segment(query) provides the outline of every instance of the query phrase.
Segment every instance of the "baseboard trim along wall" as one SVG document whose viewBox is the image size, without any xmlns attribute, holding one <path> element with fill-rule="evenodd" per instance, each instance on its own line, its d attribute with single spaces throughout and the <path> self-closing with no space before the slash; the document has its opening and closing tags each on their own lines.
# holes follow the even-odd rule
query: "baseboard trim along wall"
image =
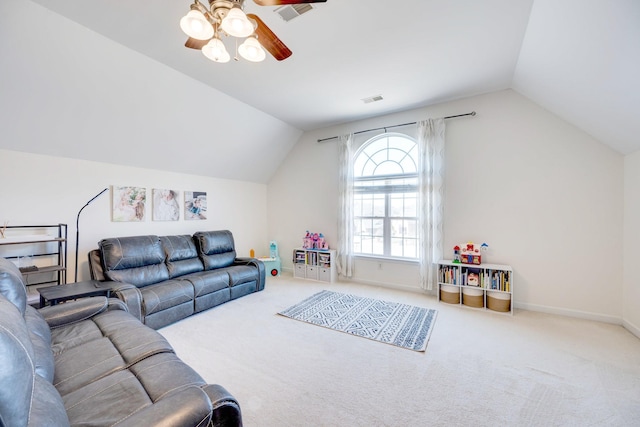
<svg viewBox="0 0 640 427">
<path fill-rule="evenodd" d="M 559 315 L 590 320 L 619 325 L 623 324 L 621 317 L 602 314 L 569 309 L 524 303 L 517 303 L 516 301 L 513 308 L 525 310 Z"/>
<path fill-rule="evenodd" d="M 625 320 L 618 316 L 605 315 L 600 313 L 596 313 L 548 306 L 514 302 L 514 308 L 517 309 L 531 311 L 589 320 L 618 325 L 622 326 L 634 335 L 640 338 L 640 328 Z M 338 281 L 363 284 L 406 291 L 416 293 L 422 293 L 436 297 L 436 290 L 430 291 L 424 291 L 419 288 L 391 283 L 358 279 L 356 280 L 339 277 Z M 291 268 L 282 268 L 291 275 L 293 273 Z"/>
</svg>

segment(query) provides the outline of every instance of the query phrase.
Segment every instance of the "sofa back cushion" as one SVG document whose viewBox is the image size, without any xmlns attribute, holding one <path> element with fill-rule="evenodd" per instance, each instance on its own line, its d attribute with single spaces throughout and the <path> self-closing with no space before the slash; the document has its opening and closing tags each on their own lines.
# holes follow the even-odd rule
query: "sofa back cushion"
<svg viewBox="0 0 640 427">
<path fill-rule="evenodd" d="M 62 400 L 52 384 L 46 379 L 38 375 L 36 355 L 30 337 L 30 332 L 23 316 L 13 302 L 6 299 L 4 295 L 0 294 L 0 385 L 0 424 L 7 426 L 45 425 L 50 426 L 68 426 L 69 423 Z"/>
<path fill-rule="evenodd" d="M 234 241 L 232 233 L 227 230 L 221 230 L 217 231 L 195 232 L 194 239 L 199 255 L 204 265 L 205 270 L 209 270 L 213 269 L 226 267 L 232 265 L 236 257 Z"/>
<path fill-rule="evenodd" d="M 54 374 L 54 358 L 52 348 L 51 335 L 51 331 L 46 321 L 39 311 L 30 306 L 27 306 L 24 318 L 33 348 L 34 354 L 35 372 L 49 382 L 53 382 Z"/>
<path fill-rule="evenodd" d="M 173 236 L 161 236 L 160 240 L 164 249 L 166 257 L 166 264 L 171 278 L 201 271 L 204 269 L 203 264 L 199 257 L 193 238 L 189 235 L 175 235 Z"/>
<path fill-rule="evenodd" d="M 8 301 L 15 305 L 21 314 L 24 315 L 27 301 L 27 296 L 26 287 L 23 281 L 21 271 L 12 262 L 4 258 L 0 258 L 0 295 L 4 296 Z"/>
<path fill-rule="evenodd" d="M 152 235 L 136 236 L 102 239 L 99 243 L 105 276 L 110 280 L 119 282 L 128 283 L 140 287 L 163 281 L 169 279 L 169 273 L 165 261 L 165 253 L 158 236 Z"/>
<path fill-rule="evenodd" d="M 91 280 L 106 281 L 107 279 L 104 273 L 104 268 L 102 267 L 101 252 L 99 249 L 92 249 L 88 254 L 88 260 L 90 275 Z"/>
</svg>

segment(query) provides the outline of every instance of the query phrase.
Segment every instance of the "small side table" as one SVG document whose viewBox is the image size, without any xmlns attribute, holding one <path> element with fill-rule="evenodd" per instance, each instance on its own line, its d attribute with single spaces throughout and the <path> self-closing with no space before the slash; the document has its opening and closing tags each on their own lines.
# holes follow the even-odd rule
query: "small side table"
<svg viewBox="0 0 640 427">
<path fill-rule="evenodd" d="M 110 297 L 111 291 L 111 285 L 95 280 L 79 282 L 40 288 L 37 289 L 40 294 L 40 307 L 44 307 L 48 303 L 54 306 L 60 302 L 84 297 L 99 296 L 103 296 Z"/>
</svg>

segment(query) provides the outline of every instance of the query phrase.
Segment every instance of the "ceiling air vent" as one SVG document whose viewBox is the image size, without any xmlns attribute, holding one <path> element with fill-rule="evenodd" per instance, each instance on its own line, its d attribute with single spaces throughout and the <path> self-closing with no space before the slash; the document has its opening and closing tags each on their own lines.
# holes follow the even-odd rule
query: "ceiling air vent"
<svg viewBox="0 0 640 427">
<path fill-rule="evenodd" d="M 362 99 L 362 101 L 366 104 L 383 100 L 383 99 L 382 95 L 378 95 L 374 96 Z"/>
<path fill-rule="evenodd" d="M 313 9 L 311 5 L 307 3 L 303 3 L 299 4 L 295 4 L 283 6 L 273 10 L 278 13 L 284 21 L 289 21 Z"/>
</svg>

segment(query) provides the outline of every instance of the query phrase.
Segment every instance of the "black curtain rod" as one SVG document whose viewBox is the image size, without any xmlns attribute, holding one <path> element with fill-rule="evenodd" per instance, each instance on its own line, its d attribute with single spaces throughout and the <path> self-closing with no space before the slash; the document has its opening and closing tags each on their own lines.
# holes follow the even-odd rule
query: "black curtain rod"
<svg viewBox="0 0 640 427">
<path fill-rule="evenodd" d="M 411 122 L 407 123 L 378 128 L 363 130 L 364 131 L 353 132 L 354 135 L 378 130 L 385 130 L 392 128 L 406 126 L 415 124 L 418 122 Z M 445 120 L 450 119 L 467 116 L 475 116 L 477 112 L 473 111 L 471 112 L 457 115 L 449 116 L 444 117 Z M 331 137 L 322 139 L 318 139 L 317 142 L 324 142 L 330 140 L 337 139 L 338 136 Z"/>
</svg>

